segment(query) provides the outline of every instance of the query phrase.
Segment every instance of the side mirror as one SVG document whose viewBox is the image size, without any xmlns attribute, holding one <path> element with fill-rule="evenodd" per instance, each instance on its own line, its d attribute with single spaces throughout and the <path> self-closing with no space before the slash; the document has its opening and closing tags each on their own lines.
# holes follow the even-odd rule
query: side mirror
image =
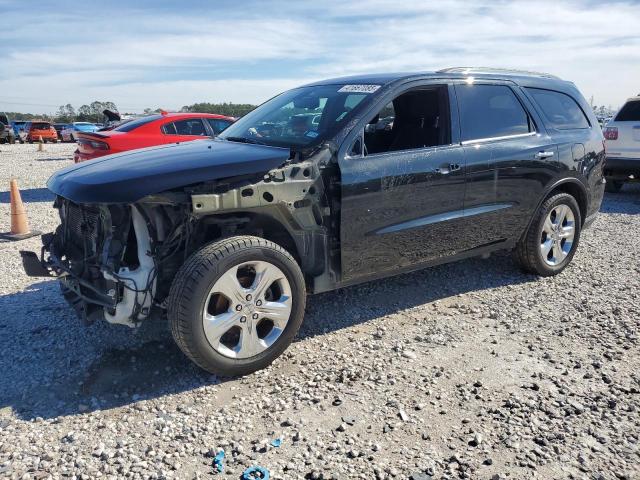
<svg viewBox="0 0 640 480">
<path fill-rule="evenodd" d="M 363 158 L 365 149 L 364 146 L 364 130 L 361 130 L 358 136 L 354 140 L 351 147 L 346 155 L 347 158 Z"/>
</svg>

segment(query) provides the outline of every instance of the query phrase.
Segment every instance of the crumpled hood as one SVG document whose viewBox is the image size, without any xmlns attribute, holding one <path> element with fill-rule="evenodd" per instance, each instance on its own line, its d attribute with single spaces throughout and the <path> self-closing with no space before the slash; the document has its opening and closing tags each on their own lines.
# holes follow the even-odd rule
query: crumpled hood
<svg viewBox="0 0 640 480">
<path fill-rule="evenodd" d="M 153 147 L 107 156 L 68 167 L 57 172 L 48 180 L 47 187 L 54 193 L 77 203 L 132 203 L 148 195 L 200 182 L 233 176 L 266 172 L 284 163 L 289 157 L 289 149 L 219 140 L 196 140 L 196 141 Z"/>
</svg>

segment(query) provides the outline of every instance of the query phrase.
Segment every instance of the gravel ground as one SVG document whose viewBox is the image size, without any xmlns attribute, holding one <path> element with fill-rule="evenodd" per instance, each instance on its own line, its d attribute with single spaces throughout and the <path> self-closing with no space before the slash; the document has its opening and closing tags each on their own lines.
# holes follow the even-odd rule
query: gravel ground
<svg viewBox="0 0 640 480">
<path fill-rule="evenodd" d="M 466 261 L 312 297 L 299 338 L 269 369 L 240 379 L 215 378 L 198 370 L 177 350 L 161 321 L 136 331 L 103 324 L 82 327 L 62 299 L 54 281 L 35 281 L 22 273 L 18 249 L 38 249 L 38 238 L 0 246 L 0 478 L 238 478 L 248 465 L 262 465 L 271 471 L 272 478 L 292 479 L 447 478 L 511 479 L 539 478 L 640 479 L 640 371 L 638 294 L 640 287 L 640 185 L 630 185 L 619 194 L 607 195 L 595 225 L 584 233 L 574 263 L 559 277 L 540 279 L 520 273 L 507 254 Z M 34 145 L 0 146 L 0 232 L 9 229 L 8 183 L 11 176 L 18 178 L 32 227 L 47 232 L 57 223 L 44 182 L 53 171 L 69 164 L 73 146 L 57 144 L 38 154 Z M 220 448 L 226 452 L 224 473 L 214 474 L 213 457 Z M 279 448 L 270 443 L 281 438 Z"/>
</svg>

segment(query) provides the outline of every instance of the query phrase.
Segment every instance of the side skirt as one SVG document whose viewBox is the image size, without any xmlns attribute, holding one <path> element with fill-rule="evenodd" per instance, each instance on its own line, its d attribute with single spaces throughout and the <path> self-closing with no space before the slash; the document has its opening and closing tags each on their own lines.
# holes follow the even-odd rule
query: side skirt
<svg viewBox="0 0 640 480">
<path fill-rule="evenodd" d="M 515 246 L 516 240 L 502 240 L 500 241 L 462 252 L 448 257 L 444 257 L 413 265 L 396 270 L 380 272 L 370 276 L 362 277 L 345 282 L 337 282 L 331 285 L 325 284 L 320 289 L 317 284 L 311 293 L 316 294 L 359 284 L 412 272 L 435 266 L 454 262 L 474 257 L 486 255 L 499 250 L 512 250 Z"/>
</svg>

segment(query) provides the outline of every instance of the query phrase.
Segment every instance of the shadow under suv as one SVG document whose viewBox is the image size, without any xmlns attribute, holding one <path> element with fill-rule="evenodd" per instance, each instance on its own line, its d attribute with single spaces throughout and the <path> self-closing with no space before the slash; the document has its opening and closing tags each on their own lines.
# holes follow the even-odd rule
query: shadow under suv
<svg viewBox="0 0 640 480">
<path fill-rule="evenodd" d="M 21 252 L 27 274 L 59 276 L 63 294 L 81 318 L 137 326 L 155 310 L 167 314 L 175 340 L 186 355 L 205 370 L 226 375 L 244 374 L 265 367 L 288 347 L 303 320 L 306 293 L 315 293 L 503 249 L 513 250 L 524 270 L 544 277 L 561 272 L 574 257 L 582 229 L 594 220 L 603 196 L 603 137 L 595 116 L 574 84 L 545 74 L 497 70 L 453 68 L 431 73 L 372 75 L 326 80 L 281 93 L 237 121 L 215 139 L 160 146 L 108 156 L 61 170 L 48 181 L 62 222 L 54 233 L 43 235 L 43 258 L 32 252 Z"/>
</svg>

